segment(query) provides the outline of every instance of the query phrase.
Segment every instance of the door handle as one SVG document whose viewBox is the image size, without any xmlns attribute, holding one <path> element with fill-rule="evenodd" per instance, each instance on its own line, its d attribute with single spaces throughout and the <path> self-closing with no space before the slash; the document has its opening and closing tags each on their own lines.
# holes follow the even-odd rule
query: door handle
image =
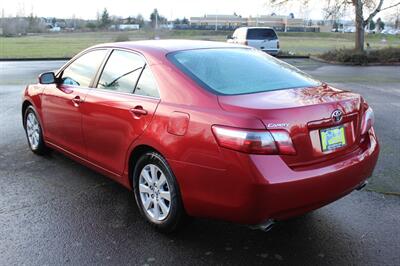
<svg viewBox="0 0 400 266">
<path fill-rule="evenodd" d="M 131 109 L 130 108 L 131 113 L 132 113 L 136 116 L 146 115 L 148 114 L 147 110 L 143 109 L 143 107 L 141 106 L 137 106 L 135 107 Z"/>
<path fill-rule="evenodd" d="M 80 103 L 84 102 L 83 101 L 80 97 L 81 96 L 75 96 L 72 100 L 73 103 L 75 107 L 78 107 Z"/>
</svg>

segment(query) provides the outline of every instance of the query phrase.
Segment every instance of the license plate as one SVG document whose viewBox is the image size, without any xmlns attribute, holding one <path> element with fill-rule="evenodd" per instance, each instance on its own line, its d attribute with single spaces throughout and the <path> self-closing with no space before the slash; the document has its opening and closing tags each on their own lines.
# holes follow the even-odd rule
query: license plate
<svg viewBox="0 0 400 266">
<path fill-rule="evenodd" d="M 321 129 L 320 132 L 321 145 L 322 149 L 323 152 L 332 150 L 337 149 L 346 145 L 346 141 L 344 127 L 343 125 L 339 126 L 325 129 Z"/>
</svg>

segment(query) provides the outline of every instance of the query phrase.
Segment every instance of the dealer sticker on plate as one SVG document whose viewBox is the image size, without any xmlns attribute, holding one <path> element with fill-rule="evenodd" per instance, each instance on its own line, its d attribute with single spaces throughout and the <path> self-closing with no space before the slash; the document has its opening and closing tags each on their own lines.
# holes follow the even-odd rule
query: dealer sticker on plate
<svg viewBox="0 0 400 266">
<path fill-rule="evenodd" d="M 343 124 L 340 126 L 325 129 L 321 129 L 320 132 L 321 145 L 322 149 L 323 152 L 333 150 L 342 147 L 346 145 L 345 133 Z"/>
</svg>

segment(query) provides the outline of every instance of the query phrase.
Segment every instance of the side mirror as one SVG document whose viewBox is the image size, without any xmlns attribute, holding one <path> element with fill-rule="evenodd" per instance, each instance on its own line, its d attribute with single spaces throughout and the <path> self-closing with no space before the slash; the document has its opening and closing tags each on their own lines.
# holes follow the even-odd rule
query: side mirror
<svg viewBox="0 0 400 266">
<path fill-rule="evenodd" d="M 56 83 L 56 78 L 54 72 L 47 72 L 40 74 L 38 78 L 40 84 L 52 84 Z"/>
</svg>

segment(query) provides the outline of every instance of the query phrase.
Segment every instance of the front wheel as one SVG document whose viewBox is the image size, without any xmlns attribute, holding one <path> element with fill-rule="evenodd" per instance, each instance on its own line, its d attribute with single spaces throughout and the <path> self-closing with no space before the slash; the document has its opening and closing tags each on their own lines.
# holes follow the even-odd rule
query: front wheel
<svg viewBox="0 0 400 266">
<path fill-rule="evenodd" d="M 41 155 L 45 154 L 48 150 L 44 143 L 42 127 L 41 126 L 39 120 L 35 111 L 33 107 L 29 106 L 26 110 L 25 112 L 24 119 L 24 125 L 27 138 L 30 149 L 35 153 Z"/>
<path fill-rule="evenodd" d="M 149 152 L 140 157 L 136 164 L 133 175 L 134 181 L 134 190 L 136 201 L 141 213 L 149 223 L 156 227 L 158 230 L 166 233 L 176 231 L 183 223 L 186 219 L 186 215 L 183 206 L 177 182 L 172 172 L 165 159 L 159 154 L 155 152 Z"/>
</svg>

